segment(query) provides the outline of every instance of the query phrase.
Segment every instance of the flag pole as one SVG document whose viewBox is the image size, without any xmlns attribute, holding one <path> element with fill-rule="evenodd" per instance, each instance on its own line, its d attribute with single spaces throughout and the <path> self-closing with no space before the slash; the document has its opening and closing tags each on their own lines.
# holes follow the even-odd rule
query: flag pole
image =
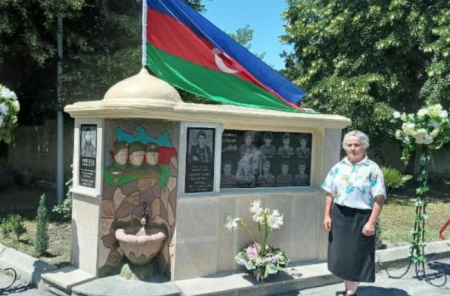
<svg viewBox="0 0 450 296">
<path fill-rule="evenodd" d="M 147 21 L 147 0 L 142 0 L 142 68 L 145 68 L 146 66 L 146 49 Z"/>
</svg>

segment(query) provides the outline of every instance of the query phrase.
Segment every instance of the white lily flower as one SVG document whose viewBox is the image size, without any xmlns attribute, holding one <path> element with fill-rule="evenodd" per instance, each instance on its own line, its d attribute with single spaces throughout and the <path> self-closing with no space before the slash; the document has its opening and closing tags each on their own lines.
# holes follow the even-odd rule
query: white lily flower
<svg viewBox="0 0 450 296">
<path fill-rule="evenodd" d="M 240 218 L 232 218 L 231 216 L 227 216 L 226 218 L 226 222 L 225 226 L 230 232 L 234 232 L 238 227 L 238 223 L 240 220 Z"/>
<path fill-rule="evenodd" d="M 448 111 L 446 110 L 444 110 L 438 115 L 442 118 L 448 118 Z"/>
<path fill-rule="evenodd" d="M 279 229 L 283 224 L 283 215 L 280 215 L 278 211 L 279 210 L 274 210 L 272 214 L 268 216 L 268 222 L 267 220 L 268 226 L 272 229 Z"/>
<path fill-rule="evenodd" d="M 250 208 L 250 212 L 255 214 L 261 212 L 262 210 L 261 206 L 261 202 L 258 198 L 258 200 L 253 201 L 252 206 Z"/>
<path fill-rule="evenodd" d="M 397 111 L 396 110 L 393 114 L 393 116 L 396 120 L 397 119 L 401 117 L 401 113 Z"/>
<path fill-rule="evenodd" d="M 264 216 L 262 210 L 261 212 L 255 213 L 252 218 L 255 222 L 264 224 Z"/>
</svg>

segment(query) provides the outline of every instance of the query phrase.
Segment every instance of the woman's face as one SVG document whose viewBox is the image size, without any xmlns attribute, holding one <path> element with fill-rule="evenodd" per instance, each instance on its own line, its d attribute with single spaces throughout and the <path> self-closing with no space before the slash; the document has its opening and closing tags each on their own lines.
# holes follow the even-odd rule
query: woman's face
<svg viewBox="0 0 450 296">
<path fill-rule="evenodd" d="M 344 149 L 350 162 L 352 163 L 356 163 L 360 161 L 364 158 L 365 152 L 365 150 L 362 145 L 358 137 L 352 136 L 347 138 Z"/>
</svg>

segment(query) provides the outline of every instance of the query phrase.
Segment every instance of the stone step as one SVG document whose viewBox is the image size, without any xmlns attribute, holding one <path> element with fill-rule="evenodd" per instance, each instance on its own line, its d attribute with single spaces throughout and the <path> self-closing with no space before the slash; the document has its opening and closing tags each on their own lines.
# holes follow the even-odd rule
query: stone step
<svg viewBox="0 0 450 296">
<path fill-rule="evenodd" d="M 66 296 L 71 295 L 71 290 L 74 286 L 82 284 L 90 281 L 95 279 L 95 276 L 81 270 L 74 266 L 70 265 L 48 273 L 42 275 L 42 279 L 44 284 L 44 289 L 58 296 Z"/>
</svg>

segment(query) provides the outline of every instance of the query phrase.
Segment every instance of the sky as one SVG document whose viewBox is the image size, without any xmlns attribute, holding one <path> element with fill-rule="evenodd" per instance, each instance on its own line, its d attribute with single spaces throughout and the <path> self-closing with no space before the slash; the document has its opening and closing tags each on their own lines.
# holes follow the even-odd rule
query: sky
<svg viewBox="0 0 450 296">
<path fill-rule="evenodd" d="M 281 16 L 282 12 L 286 9 L 287 5 L 284 0 L 205 0 L 201 2 L 206 6 L 206 12 L 202 14 L 220 29 L 227 33 L 233 33 L 238 29 L 250 24 L 250 28 L 254 30 L 252 44 L 250 51 L 259 54 L 265 52 L 264 61 L 273 68 L 277 70 L 284 68 L 284 62 L 280 55 L 283 50 L 288 51 L 292 51 L 292 46 L 281 44 L 279 37 L 285 33 L 283 26 L 285 22 Z"/>
</svg>

